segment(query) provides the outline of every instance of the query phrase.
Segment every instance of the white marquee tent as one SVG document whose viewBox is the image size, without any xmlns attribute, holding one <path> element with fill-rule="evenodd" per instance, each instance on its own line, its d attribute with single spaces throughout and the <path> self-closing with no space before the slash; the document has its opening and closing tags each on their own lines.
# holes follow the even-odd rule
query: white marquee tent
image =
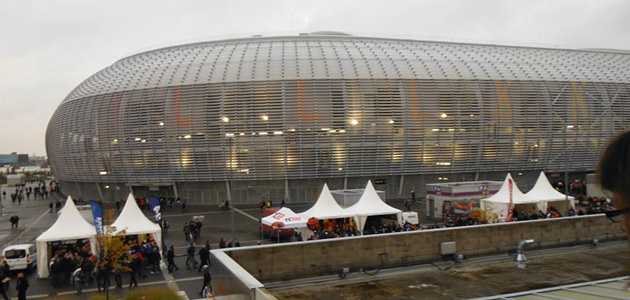
<svg viewBox="0 0 630 300">
<path fill-rule="evenodd" d="M 36 239 L 37 255 L 38 262 L 37 265 L 37 273 L 39 278 L 44 278 L 49 276 L 49 258 L 48 243 L 60 241 L 73 241 L 81 239 L 89 239 L 92 253 L 97 255 L 97 244 L 95 227 L 87 222 L 81 215 L 75 205 L 71 197 L 68 197 L 64 207 L 57 220 L 53 225 Z"/>
<path fill-rule="evenodd" d="M 503 184 L 497 193 L 487 198 L 481 200 L 481 208 L 485 210 L 491 210 L 499 216 L 503 216 L 505 219 L 508 215 L 508 209 L 510 198 L 509 180 L 512 182 L 512 202 L 514 206 L 519 212 L 526 208 L 526 210 L 537 211 L 540 201 L 531 198 L 520 191 L 513 179 L 510 173 L 508 173 Z M 520 209 L 516 207 L 518 205 L 522 207 Z"/>
<path fill-rule="evenodd" d="M 117 232 L 124 230 L 126 231 L 126 235 L 151 234 L 159 247 L 162 247 L 162 242 L 161 229 L 159 225 L 149 220 L 143 213 L 138 206 L 135 199 L 131 193 L 130 193 L 126 201 L 125 205 L 116 221 L 110 226 L 116 228 Z M 160 254 L 166 249 L 161 249 Z"/>
<path fill-rule="evenodd" d="M 324 186 L 317 201 L 311 208 L 304 212 L 299 214 L 307 219 L 314 217 L 321 220 L 330 219 L 335 219 L 355 217 L 351 212 L 341 207 L 334 198 L 329 189 L 326 183 Z"/>
<path fill-rule="evenodd" d="M 548 211 L 547 210 L 547 206 L 551 204 L 561 212 L 566 215 L 566 195 L 559 192 L 555 189 L 553 187 L 546 176 L 544 172 L 541 171 L 537 181 L 533 188 L 525 194 L 530 198 L 539 201 L 539 209 L 544 212 Z M 575 208 L 574 197 L 570 196 L 568 197 L 571 207 Z"/>
<path fill-rule="evenodd" d="M 355 223 L 362 234 L 368 217 L 373 216 L 395 215 L 399 224 L 402 222 L 402 211 L 388 205 L 380 198 L 370 180 L 368 182 L 363 194 L 360 198 L 357 203 L 345 209 L 349 215 L 355 216 Z"/>
</svg>

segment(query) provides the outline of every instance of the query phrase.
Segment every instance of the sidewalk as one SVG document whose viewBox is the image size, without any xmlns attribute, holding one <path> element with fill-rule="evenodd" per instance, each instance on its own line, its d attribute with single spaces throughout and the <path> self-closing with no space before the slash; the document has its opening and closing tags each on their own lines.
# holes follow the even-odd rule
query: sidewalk
<svg viewBox="0 0 630 300">
<path fill-rule="evenodd" d="M 1 192 L 6 190 L 7 194 L 6 199 L 2 199 L 2 215 L 0 215 L 0 246 L 3 248 L 10 244 L 27 243 L 33 242 L 36 237 L 37 233 L 42 233 L 37 230 L 32 230 L 36 228 L 48 228 L 56 219 L 54 214 L 48 214 L 48 206 L 50 201 L 54 202 L 60 199 L 50 194 L 48 199 L 40 200 L 34 200 L 32 194 L 30 200 L 23 200 L 21 205 L 13 204 L 11 200 L 10 194 L 14 192 L 16 188 L 5 185 L 0 185 L 0 198 Z M 19 216 L 18 229 L 11 229 L 11 225 L 9 218 L 14 215 Z M 24 230 L 36 222 L 35 227 L 28 230 Z"/>
</svg>

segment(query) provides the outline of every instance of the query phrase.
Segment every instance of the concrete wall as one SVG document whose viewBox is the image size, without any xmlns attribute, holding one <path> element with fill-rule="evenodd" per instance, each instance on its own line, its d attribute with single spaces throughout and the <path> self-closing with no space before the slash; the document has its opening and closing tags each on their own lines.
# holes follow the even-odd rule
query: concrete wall
<svg viewBox="0 0 630 300">
<path fill-rule="evenodd" d="M 603 215 L 586 216 L 474 226 L 377 235 L 351 238 L 344 238 L 273 245 L 245 247 L 226 251 L 238 264 L 263 283 L 283 279 L 315 277 L 323 270 L 337 271 L 344 267 L 357 268 L 367 268 L 380 266 L 391 267 L 428 262 L 440 259 L 440 242 L 456 241 L 457 245 L 457 253 L 473 256 L 505 253 L 516 248 L 518 242 L 524 239 L 535 239 L 535 244 L 529 248 L 558 246 L 589 242 L 595 237 L 601 241 L 625 238 L 624 234 L 619 230 L 618 225 L 611 222 Z"/>
<path fill-rule="evenodd" d="M 211 250 L 211 256 L 212 274 L 213 276 L 212 285 L 214 296 L 221 299 L 240 300 L 247 300 L 251 299 L 260 300 L 277 300 L 274 296 L 268 293 L 260 282 L 229 257 L 221 250 Z"/>
<path fill-rule="evenodd" d="M 493 180 L 504 181 L 507 172 L 483 172 L 478 174 L 474 173 L 446 174 L 405 175 L 403 179 L 400 175 L 391 176 L 349 177 L 297 179 L 288 180 L 288 187 L 283 180 L 234 181 L 233 194 L 234 203 L 238 205 L 247 204 L 258 204 L 261 199 L 270 199 L 277 203 L 287 196 L 287 203 L 312 203 L 316 200 L 324 184 L 328 184 L 330 190 L 346 189 L 363 189 L 368 180 L 386 180 L 386 184 L 375 185 L 375 189 L 385 191 L 388 199 L 410 198 L 411 189 L 415 191 L 417 199 L 424 197 L 427 183 L 435 183 L 456 182 L 480 180 Z M 77 198 L 81 196 L 86 200 L 102 199 L 107 202 L 112 202 L 121 198 L 125 199 L 130 189 L 126 183 L 119 183 L 70 182 L 62 181 L 61 188 L 63 193 L 71 195 Z M 177 188 L 180 198 L 185 199 L 189 205 L 217 205 L 227 198 L 227 183 L 222 181 L 215 182 L 176 182 Z M 539 174 L 539 170 L 521 171 L 514 170 L 512 174 L 520 189 L 525 192 L 532 188 Z M 135 183 L 133 189 L 137 196 L 142 197 L 153 195 L 172 195 L 175 191 L 162 187 L 159 192 L 150 191 L 148 187 L 142 187 Z M 564 178 L 556 173 L 548 173 L 550 180 L 556 181 Z M 571 173 L 569 178 L 583 178 L 585 174 L 579 173 Z M 439 179 L 448 178 L 447 182 Z"/>
</svg>

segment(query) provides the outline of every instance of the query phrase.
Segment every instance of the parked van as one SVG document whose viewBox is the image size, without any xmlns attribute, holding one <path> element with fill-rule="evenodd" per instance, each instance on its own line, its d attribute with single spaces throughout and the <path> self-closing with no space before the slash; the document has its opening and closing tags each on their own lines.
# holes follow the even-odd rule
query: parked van
<svg viewBox="0 0 630 300">
<path fill-rule="evenodd" d="M 16 270 L 25 270 L 29 273 L 34 270 L 34 267 L 37 263 L 37 253 L 36 248 L 34 244 L 20 244 L 16 245 L 11 245 L 6 247 L 2 252 L 2 259 L 6 261 L 11 271 Z"/>
</svg>

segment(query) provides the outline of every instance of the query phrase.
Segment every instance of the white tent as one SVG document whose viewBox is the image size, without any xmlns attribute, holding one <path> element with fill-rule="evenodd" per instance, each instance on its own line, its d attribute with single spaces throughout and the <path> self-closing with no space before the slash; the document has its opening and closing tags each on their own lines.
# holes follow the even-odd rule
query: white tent
<svg viewBox="0 0 630 300">
<path fill-rule="evenodd" d="M 481 200 L 481 208 L 485 210 L 491 210 L 499 216 L 503 216 L 505 219 L 508 215 L 508 209 L 510 198 L 510 180 L 512 183 L 512 202 L 514 206 L 519 205 L 525 206 L 530 210 L 537 210 L 540 201 L 531 198 L 520 191 L 513 179 L 510 173 L 508 173 L 503 184 L 497 193 L 487 198 Z"/>
<path fill-rule="evenodd" d="M 553 187 L 546 176 L 544 172 L 541 171 L 537 181 L 533 188 L 525 195 L 535 200 L 539 201 L 539 209 L 544 212 L 546 212 L 548 204 L 553 203 L 555 207 L 566 214 L 566 195 L 559 192 L 555 189 Z M 570 196 L 568 197 L 571 207 L 575 208 L 574 197 Z"/>
<path fill-rule="evenodd" d="M 92 253 L 96 255 L 97 251 L 96 231 L 94 226 L 88 223 L 81 215 L 77 209 L 71 197 L 68 197 L 63 210 L 54 224 L 36 239 L 37 255 L 37 273 L 39 278 L 44 278 L 49 276 L 49 258 L 48 243 L 59 241 L 73 241 L 81 239 L 89 239 Z"/>
<path fill-rule="evenodd" d="M 131 193 L 130 193 L 127 199 L 124 207 L 116 220 L 111 226 L 116 228 L 117 232 L 124 230 L 126 231 L 126 235 L 151 234 L 159 248 L 162 247 L 162 242 L 161 229 L 159 225 L 149 220 L 143 213 L 138 206 L 135 199 Z M 160 253 L 162 253 L 164 249 L 160 249 Z"/>
<path fill-rule="evenodd" d="M 308 218 L 300 216 L 290 209 L 290 208 L 284 207 L 266 217 L 261 219 L 261 224 L 268 226 L 272 226 L 273 223 L 280 222 L 284 224 L 283 228 L 302 228 L 307 227 Z"/>
<path fill-rule="evenodd" d="M 348 215 L 355 216 L 355 223 L 362 234 L 367 220 L 368 216 L 373 216 L 396 215 L 398 223 L 400 224 L 402 220 L 402 211 L 388 205 L 380 198 L 370 180 L 368 182 L 363 194 L 360 198 L 357 203 L 345 209 Z"/>
<path fill-rule="evenodd" d="M 336 201 L 328 188 L 327 184 L 324 184 L 324 186 L 317 201 L 311 208 L 304 212 L 299 214 L 307 219 L 314 217 L 321 220 L 330 219 L 350 218 L 356 216 L 349 211 L 341 207 Z"/>
</svg>

